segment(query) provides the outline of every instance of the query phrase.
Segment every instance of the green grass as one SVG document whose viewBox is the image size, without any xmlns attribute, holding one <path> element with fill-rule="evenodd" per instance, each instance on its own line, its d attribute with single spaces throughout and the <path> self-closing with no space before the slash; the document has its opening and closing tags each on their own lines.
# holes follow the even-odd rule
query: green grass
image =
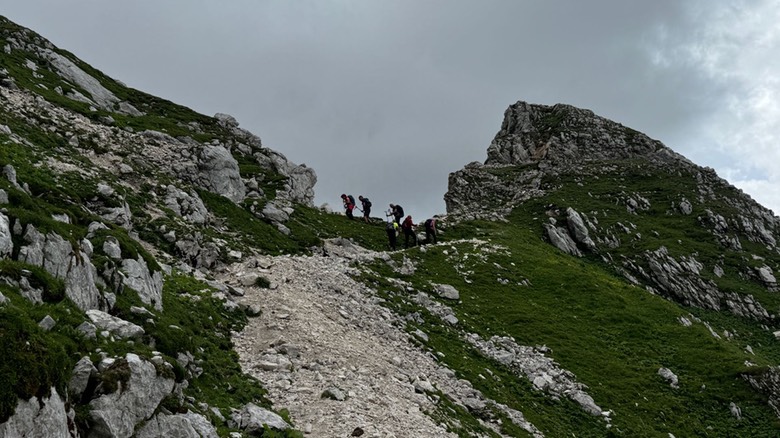
<svg viewBox="0 0 780 438">
<path fill-rule="evenodd" d="M 246 209 L 219 195 L 201 190 L 199 194 L 205 205 L 228 229 L 228 236 L 232 236 L 233 246 L 239 248 L 252 248 L 271 254 L 307 253 L 313 247 L 321 244 L 322 239 L 338 237 L 348 238 L 365 247 L 377 250 L 386 249 L 386 237 L 384 225 L 376 222 L 368 224 L 358 220 L 348 220 L 345 216 L 326 213 L 313 208 L 297 205 L 289 221 L 284 224 L 291 230 L 290 236 L 286 236 L 270 223 L 257 217 Z"/>
<path fill-rule="evenodd" d="M 685 328 L 676 319 L 692 311 L 632 286 L 591 260 L 569 257 L 542 241 L 537 229 L 529 229 L 517 216 L 512 224 L 473 222 L 458 225 L 447 232 L 448 238 L 483 236 L 507 249 L 485 255 L 485 262 L 474 256 L 464 259 L 461 255 L 479 252 L 470 244 L 454 244 L 459 256 L 448 246 L 429 247 L 425 254 L 413 249 L 406 252 L 419 264 L 414 275 L 406 278 L 385 268 L 374 267 L 381 275 L 370 280 L 383 291 L 394 290 L 381 276 L 396 276 L 412 282 L 417 290 L 430 291 L 430 282 L 453 284 L 461 293 L 461 303 L 452 305 L 463 329 L 488 338 L 493 335 L 512 335 L 520 345 L 546 345 L 552 349 L 551 356 L 564 368 L 573 372 L 603 409 L 614 410 L 612 434 L 619 436 L 659 436 L 668 432 L 680 436 L 773 436 L 778 433 L 778 422 L 764 398 L 752 391 L 742 378 L 746 359 L 763 366 L 778 363 L 780 348 L 757 323 L 723 313 L 694 310 L 695 314 L 714 325 L 715 330 L 737 333 L 733 340 L 715 339 L 701 323 Z M 414 306 L 401 293 L 385 293 L 389 304 L 402 314 L 416 311 L 425 315 L 425 323 L 420 328 L 430 336 L 429 347 L 444 354 L 443 360 L 487 395 L 524 413 L 527 418 L 549 436 L 562 436 L 576 430 L 579 436 L 606 436 L 605 425 L 569 401 L 553 402 L 531 389 L 529 383 L 485 359 L 461 343 L 454 331 Z M 680 389 L 671 389 L 656 373 L 659 367 L 670 367 L 680 378 Z M 728 414 L 728 405 L 732 400 L 740 406 L 745 417 L 740 422 Z M 482 379 L 477 376 L 489 367 L 501 379 Z M 454 267 L 462 264 L 461 272 L 470 271 L 468 284 Z M 743 352 L 748 343 L 753 347 L 756 357 Z M 509 285 L 499 284 L 498 278 L 509 279 Z M 532 286 L 517 286 L 526 279 Z"/>
<path fill-rule="evenodd" d="M 59 394 L 66 395 L 66 387 L 72 368 L 81 356 L 80 352 L 91 350 L 91 343 L 80 335 L 75 329 L 83 320 L 83 314 L 68 300 L 49 300 L 41 305 L 33 305 L 9 286 L 0 286 L 0 290 L 10 303 L 0 307 L 0 389 L 0 423 L 5 422 L 14 411 L 18 399 L 26 400 L 33 396 L 42 397 L 48 396 L 52 387 L 56 388 Z M 57 323 L 53 329 L 47 332 L 41 329 L 37 323 L 49 314 Z M 4 261 L 0 267 L 4 275 L 9 275 L 15 268 L 11 262 Z M 34 270 L 33 277 L 46 276 Z"/>
</svg>

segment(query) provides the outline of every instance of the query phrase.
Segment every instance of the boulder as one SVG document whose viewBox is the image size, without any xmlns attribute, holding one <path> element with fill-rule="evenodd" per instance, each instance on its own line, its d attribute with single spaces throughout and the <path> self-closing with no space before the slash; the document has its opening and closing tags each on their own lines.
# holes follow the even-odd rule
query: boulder
<svg viewBox="0 0 780 438">
<path fill-rule="evenodd" d="M 59 75 L 77 85 L 91 96 L 91 100 L 102 109 L 109 111 L 114 111 L 114 105 L 119 103 L 120 99 L 107 89 L 96 79 L 77 66 L 75 63 L 66 57 L 52 50 L 43 49 L 41 55 L 49 61 Z"/>
<path fill-rule="evenodd" d="M 136 425 L 150 417 L 158 407 L 163 398 L 170 394 L 174 386 L 174 380 L 158 375 L 154 364 L 141 358 L 129 352 L 125 357 L 129 374 L 127 382 L 118 382 L 121 388 L 114 392 L 100 396 L 89 403 L 90 413 L 93 425 L 90 435 L 98 437 L 107 436 L 121 438 L 133 436 Z"/>
<path fill-rule="evenodd" d="M 9 202 L 9 200 L 8 195 L 6 191 L 2 189 L 0 189 L 0 204 L 8 204 Z"/>
<path fill-rule="evenodd" d="M 270 202 L 263 207 L 262 213 L 263 217 L 271 221 L 280 223 L 289 220 L 289 214 L 281 209 L 273 202 Z"/>
<path fill-rule="evenodd" d="M 686 215 L 690 215 L 692 213 L 693 209 L 691 203 L 685 198 L 683 198 L 679 204 L 679 209 L 682 213 Z"/>
<path fill-rule="evenodd" d="M 107 331 L 111 334 L 119 338 L 133 338 L 142 336 L 145 332 L 143 328 L 137 325 L 113 316 L 99 310 L 93 309 L 86 312 L 88 317 L 97 328 L 102 331 Z"/>
<path fill-rule="evenodd" d="M 8 217 L 4 214 L 0 212 L 0 259 L 11 255 L 13 249 L 12 232 L 10 228 L 10 221 Z"/>
<path fill-rule="evenodd" d="M 760 280 L 765 284 L 769 286 L 775 286 L 777 282 L 772 270 L 769 266 L 765 265 L 757 269 Z"/>
<path fill-rule="evenodd" d="M 56 322 L 50 315 L 46 315 L 38 324 L 44 331 L 49 331 L 55 327 L 56 326 Z"/>
<path fill-rule="evenodd" d="M 590 238 L 588 229 L 583 220 L 581 215 L 575 210 L 570 207 L 567 210 L 567 223 L 569 232 L 575 241 L 581 244 L 590 250 L 594 250 L 596 246 L 592 239 Z"/>
<path fill-rule="evenodd" d="M 122 256 L 121 247 L 117 239 L 112 236 L 108 236 L 104 242 L 102 249 L 105 254 L 110 258 L 116 260 L 121 260 Z"/>
<path fill-rule="evenodd" d="M 280 431 L 286 430 L 290 428 L 289 424 L 285 422 L 283 418 L 277 414 L 273 412 L 260 407 L 252 403 L 247 403 L 241 410 L 235 411 L 232 416 L 232 421 L 228 424 L 232 427 L 235 427 L 251 435 L 257 435 L 261 433 L 266 425 L 270 428 Z"/>
<path fill-rule="evenodd" d="M 68 386 L 68 392 L 75 400 L 79 400 L 81 396 L 87 388 L 91 376 L 97 373 L 97 370 L 88 356 L 84 356 L 78 361 L 73 370 Z"/>
<path fill-rule="evenodd" d="M 155 416 L 136 432 L 135 438 L 141 438 L 173 437 L 182 438 L 218 438 L 219 436 L 214 426 L 204 416 L 189 411 L 188 413 L 171 415 L 160 413 Z"/>
<path fill-rule="evenodd" d="M 208 215 L 208 211 L 205 205 L 196 192 L 187 193 L 179 189 L 173 185 L 168 185 L 165 199 L 164 200 L 166 207 L 170 208 L 175 214 L 183 218 L 188 222 L 199 225 L 206 223 Z"/>
<path fill-rule="evenodd" d="M 672 388 L 679 388 L 678 383 L 678 377 L 670 369 L 663 367 L 658 370 L 657 374 L 668 382 Z"/>
<path fill-rule="evenodd" d="M 434 287 L 435 292 L 441 297 L 446 299 L 453 300 L 458 300 L 460 299 L 459 295 L 459 291 L 451 285 L 443 284 L 435 284 Z"/>
<path fill-rule="evenodd" d="M 0 437 L 35 437 L 58 438 L 72 438 L 68 425 L 69 419 L 64 400 L 59 395 L 53 386 L 48 397 L 39 398 L 34 396 L 27 400 L 18 400 L 14 414 L 5 422 L 0 425 Z"/>
<path fill-rule="evenodd" d="M 218 145 L 209 145 L 204 147 L 201 151 L 199 159 L 199 181 L 202 186 L 208 190 L 225 197 L 236 203 L 241 202 L 245 197 L 245 186 L 240 176 L 238 164 L 237 162 L 225 147 Z"/>
<path fill-rule="evenodd" d="M 97 271 L 91 261 L 87 251 L 82 251 L 92 246 L 85 241 L 76 249 L 67 240 L 55 233 L 49 233 L 45 236 L 36 230 L 34 226 L 28 225 L 23 238 L 26 244 L 20 248 L 19 260 L 36 266 L 42 267 L 53 276 L 65 280 L 65 293 L 77 307 L 82 310 L 96 309 L 100 307 L 101 301 L 101 295 L 96 285 Z"/>
<path fill-rule="evenodd" d="M 132 213 L 129 206 L 126 202 L 123 202 L 122 206 L 117 207 L 103 208 L 100 213 L 101 218 L 106 221 L 122 227 L 126 229 L 132 229 Z"/>
<path fill-rule="evenodd" d="M 162 299 L 163 279 L 162 274 L 159 270 L 151 273 L 144 259 L 139 255 L 137 260 L 129 259 L 122 260 L 122 270 L 125 275 L 123 279 L 123 285 L 136 291 L 144 304 L 151 305 L 158 311 L 162 311 Z"/>
<path fill-rule="evenodd" d="M 578 249 L 576 244 L 565 228 L 559 227 L 549 224 L 544 224 L 545 233 L 551 244 L 562 251 L 568 254 L 580 257 L 582 256 L 582 252 Z"/>
</svg>

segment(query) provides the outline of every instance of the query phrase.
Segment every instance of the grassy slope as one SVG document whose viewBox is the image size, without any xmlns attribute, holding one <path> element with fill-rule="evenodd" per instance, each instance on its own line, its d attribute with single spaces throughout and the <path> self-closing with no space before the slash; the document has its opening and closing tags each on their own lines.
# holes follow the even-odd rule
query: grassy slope
<svg viewBox="0 0 780 438">
<path fill-rule="evenodd" d="M 521 345 L 546 345 L 552 349 L 552 357 L 590 387 L 589 392 L 602 408 L 614 410 L 613 428 L 609 430 L 570 403 L 540 399 L 527 383 L 501 374 L 501 380 L 478 377 L 487 365 L 498 375 L 502 366 L 486 361 L 456 341 L 458 336 L 436 319 L 428 316 L 420 328 L 431 335 L 430 348 L 445 353 L 444 361 L 486 393 L 522 412 L 549 436 L 666 436 L 778 436 L 780 424 L 763 397 L 751 390 L 740 375 L 780 362 L 780 347 L 771 332 L 757 323 L 725 313 L 682 307 L 627 283 L 595 253 L 579 259 L 565 255 L 541 239 L 548 212 L 572 207 L 597 219 L 601 230 L 618 230 L 618 223 L 631 227 L 631 234 L 618 233 L 622 246 L 608 251 L 616 261 L 665 246 L 673 256 L 693 256 L 705 265 L 702 275 L 716 282 L 723 291 L 751 294 L 772 312 L 780 303 L 780 298 L 755 281 L 739 280 L 738 270 L 760 263 L 748 255 L 755 254 L 776 265 L 779 257 L 763 246 L 750 242 L 735 230 L 747 252 L 725 251 L 699 221 L 708 208 L 728 218 L 739 213 L 722 198 L 736 194 L 734 188 L 719 188 L 716 198 L 699 204 L 694 176 L 686 172 L 669 174 L 632 162 L 621 162 L 611 171 L 599 170 L 598 175 L 565 175 L 544 180 L 549 195 L 526 202 L 514 211 L 508 224 L 473 222 L 461 224 L 447 233 L 447 239 L 481 237 L 507 249 L 488 255 L 484 262 L 461 254 L 480 252 L 469 243 L 437 248 L 422 253 L 412 249 L 408 254 L 420 264 L 415 274 L 405 278 L 421 290 L 430 291 L 429 282 L 450 283 L 461 291 L 461 303 L 452 306 L 466 330 L 488 337 L 494 334 L 513 336 Z M 677 318 L 691 314 L 710 323 L 717 332 L 729 331 L 733 338 L 715 339 L 703 324 L 684 327 Z M 389 305 L 404 313 L 422 312 L 400 292 L 386 292 Z M 624 201 L 638 194 L 651 201 L 651 209 L 633 214 L 627 212 Z M 680 389 L 673 389 L 656 374 L 660 367 L 669 367 L 680 379 Z M 684 196 L 693 203 L 694 213 L 686 216 L 672 210 Z M 743 420 L 738 420 L 728 413 L 730 401 L 742 408 Z M 723 264 L 727 275 L 720 279 L 710 274 L 715 264 Z M 381 289 L 392 291 L 395 287 L 375 276 L 370 280 Z M 502 168 L 499 176 L 511 180 L 520 168 Z M 383 275 L 400 276 L 383 267 L 374 268 Z M 749 344 L 756 355 L 744 351 Z M 462 272 L 467 271 L 469 282 L 464 281 Z M 531 286 L 518 285 L 526 279 Z M 745 366 L 747 360 L 758 366 Z"/>
<path fill-rule="evenodd" d="M 422 290 L 430 290 L 429 282 L 450 283 L 461 291 L 461 303 L 452 306 L 465 329 L 487 337 L 495 334 L 513 336 L 520 345 L 546 345 L 552 349 L 552 357 L 590 387 L 589 392 L 602 408 L 614 410 L 612 434 L 619 436 L 661 436 L 669 431 L 677 436 L 774 436 L 778 431 L 776 418 L 760 396 L 756 395 L 740 377 L 746 360 L 760 364 L 776 363 L 777 348 L 762 344 L 754 356 L 743 352 L 747 340 L 740 336 L 731 341 L 714 339 L 702 324 L 684 328 L 676 319 L 690 312 L 613 276 L 595 262 L 568 257 L 540 240 L 538 233 L 516 223 L 522 218 L 519 214 L 510 225 L 480 222 L 462 224 L 447 233 L 447 238 L 481 236 L 509 250 L 488 255 L 484 262 L 452 256 L 454 247 L 460 255 L 476 251 L 470 243 L 436 247 L 424 253 L 412 249 L 406 254 L 419 263 L 417 273 L 405 278 Z M 443 360 L 487 394 L 519 410 L 549 436 L 603 436 L 608 433 L 604 425 L 567 401 L 555 403 L 541 397 L 522 379 L 511 378 L 497 363 L 490 363 L 456 341 L 456 336 L 433 317 L 420 327 L 430 335 L 430 348 L 445 353 Z M 711 312 L 695 312 L 720 328 L 736 329 L 742 336 L 754 331 L 757 339 L 770 340 L 758 326 L 721 314 L 713 321 Z M 402 312 L 420 311 L 400 293 L 387 293 L 390 305 Z M 680 389 L 672 389 L 655 373 L 661 367 L 671 368 L 680 378 Z M 741 407 L 744 418 L 740 422 L 729 414 L 728 405 L 732 400 Z M 467 284 L 453 267 L 460 262 L 471 272 Z M 501 381 L 477 377 L 487 367 L 501 377 Z M 393 287 L 376 276 L 371 280 L 388 291 Z M 380 267 L 383 275 L 400 276 Z M 511 280 L 507 286 L 499 283 L 498 278 Z M 516 285 L 526 279 L 532 286 Z"/>
</svg>

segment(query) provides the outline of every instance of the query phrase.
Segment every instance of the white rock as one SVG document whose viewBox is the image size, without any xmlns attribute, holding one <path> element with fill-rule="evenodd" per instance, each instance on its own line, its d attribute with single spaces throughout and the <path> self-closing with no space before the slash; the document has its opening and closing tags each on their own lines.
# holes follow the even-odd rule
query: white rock
<svg viewBox="0 0 780 438">
<path fill-rule="evenodd" d="M 13 249 L 12 233 L 10 227 L 10 221 L 8 217 L 4 214 L 0 212 L 0 258 L 6 257 L 10 255 Z"/>
<path fill-rule="evenodd" d="M 137 325 L 113 316 L 107 313 L 95 309 L 91 309 L 86 312 L 88 316 L 98 329 L 107 331 L 111 334 L 120 338 L 130 338 L 139 337 L 144 334 L 144 329 Z"/>
<path fill-rule="evenodd" d="M 250 434 L 257 434 L 262 431 L 265 425 L 276 430 L 287 430 L 291 426 L 283 420 L 279 415 L 258 406 L 252 403 L 248 403 L 239 411 L 234 412 L 232 419 L 236 427 Z"/>
<path fill-rule="evenodd" d="M 56 389 L 52 387 L 50 396 L 39 400 L 35 395 L 28 400 L 18 400 L 14 414 L 4 423 L 0 424 L 0 437 L 36 437 L 59 438 L 71 438 L 68 426 L 68 414 L 66 410 L 64 401 L 58 394 Z"/>
<path fill-rule="evenodd" d="M 134 354 L 128 353 L 125 357 L 130 376 L 126 384 L 121 384 L 121 388 L 115 392 L 103 395 L 93 400 L 89 404 L 91 409 L 90 413 L 93 423 L 93 429 L 90 436 L 129 437 L 133 435 L 136 425 L 151 416 L 157 408 L 164 397 L 170 394 L 174 386 L 174 380 L 157 375 L 156 367 L 151 362 L 143 360 Z"/>
<path fill-rule="evenodd" d="M 669 369 L 664 367 L 660 367 L 657 373 L 663 378 L 670 383 L 670 386 L 674 388 L 678 388 L 678 377 Z"/>
</svg>

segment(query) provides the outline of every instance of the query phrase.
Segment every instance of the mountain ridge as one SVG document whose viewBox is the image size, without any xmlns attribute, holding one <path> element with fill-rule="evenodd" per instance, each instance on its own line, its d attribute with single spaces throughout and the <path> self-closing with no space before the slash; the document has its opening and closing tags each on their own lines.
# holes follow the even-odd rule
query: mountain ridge
<svg viewBox="0 0 780 438">
<path fill-rule="evenodd" d="M 776 271 L 780 269 L 779 218 L 715 175 L 639 132 L 569 105 L 542 106 L 519 102 L 509 107 L 484 164 L 473 163 L 452 174 L 438 243 L 388 252 L 383 220 L 364 224 L 312 207 L 315 172 L 290 162 L 224 113 L 209 117 L 117 83 L 29 30 L 0 18 L 0 161 L 4 177 L 0 181 L 0 437 L 21 436 L 245 436 L 446 435 L 453 436 L 771 436 L 777 433 L 780 361 Z"/>
</svg>

